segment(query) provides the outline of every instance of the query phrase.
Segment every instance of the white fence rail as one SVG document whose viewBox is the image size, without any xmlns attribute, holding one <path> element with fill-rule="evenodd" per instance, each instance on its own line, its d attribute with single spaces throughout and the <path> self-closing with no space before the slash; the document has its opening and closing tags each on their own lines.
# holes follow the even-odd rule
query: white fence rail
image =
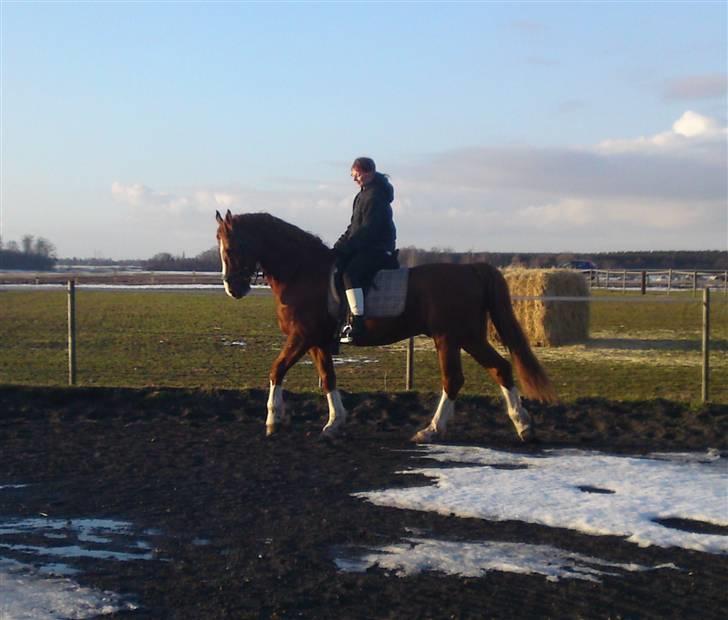
<svg viewBox="0 0 728 620">
<path fill-rule="evenodd" d="M 642 294 L 648 292 L 664 292 L 668 294 L 673 291 L 682 291 L 691 290 L 696 293 L 700 289 L 710 288 L 728 295 L 728 270 L 694 270 L 690 271 L 673 269 L 661 270 L 604 270 L 597 269 L 583 271 L 589 282 L 590 288 L 629 291 L 640 290 Z"/>
</svg>

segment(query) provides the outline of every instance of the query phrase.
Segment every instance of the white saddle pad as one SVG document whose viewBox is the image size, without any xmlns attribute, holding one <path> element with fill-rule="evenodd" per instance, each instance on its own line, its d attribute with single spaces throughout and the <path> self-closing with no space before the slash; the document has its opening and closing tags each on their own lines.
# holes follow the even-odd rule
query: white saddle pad
<svg viewBox="0 0 728 620">
<path fill-rule="evenodd" d="M 365 318 L 383 318 L 399 316 L 403 312 L 407 294 L 409 269 L 405 268 L 381 270 L 377 273 L 365 297 Z M 330 282 L 328 301 L 329 313 L 333 316 L 337 316 L 340 303 L 340 298 L 334 284 L 335 271 L 332 271 Z"/>
</svg>

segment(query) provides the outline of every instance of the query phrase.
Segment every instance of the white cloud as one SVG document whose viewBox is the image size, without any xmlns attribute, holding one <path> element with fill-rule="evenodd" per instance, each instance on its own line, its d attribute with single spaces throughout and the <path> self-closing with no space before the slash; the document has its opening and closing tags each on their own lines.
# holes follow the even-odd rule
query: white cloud
<svg viewBox="0 0 728 620">
<path fill-rule="evenodd" d="M 395 176 L 405 210 L 397 214 L 404 234 L 412 227 L 419 234 L 429 235 L 428 242 L 414 244 L 508 251 L 596 251 L 600 249 L 728 249 L 727 225 L 727 174 L 726 129 L 714 119 L 688 110 L 666 131 L 651 136 L 606 140 L 593 146 L 540 148 L 517 146 L 462 149 L 438 154 L 427 160 L 401 167 Z M 453 208 L 458 210 L 458 231 L 443 223 Z"/>
<path fill-rule="evenodd" d="M 399 245 L 497 251 L 592 251 L 626 249 L 727 249 L 727 176 L 726 129 L 715 120 L 688 109 L 668 130 L 651 136 L 610 139 L 591 146 L 539 148 L 520 146 L 467 148 L 443 152 L 415 162 L 388 166 L 395 189 L 394 209 Z M 267 211 L 316 234 L 331 245 L 348 225 L 355 188 L 346 178 L 332 182 L 327 179 L 276 179 L 269 190 L 242 186 L 154 189 L 142 184 L 113 183 L 112 193 L 117 202 L 131 206 L 137 214 L 157 212 L 176 216 L 175 233 L 188 244 L 190 238 L 200 239 L 193 251 L 211 246 L 209 226 L 215 210 L 230 209 L 234 212 Z"/>
<path fill-rule="evenodd" d="M 116 201 L 140 208 L 159 208 L 171 211 L 180 211 L 188 207 L 190 203 L 188 198 L 164 192 L 158 192 L 142 184 L 136 184 L 126 185 L 115 181 L 111 186 L 112 195 Z"/>
<path fill-rule="evenodd" d="M 704 116 L 688 109 L 681 117 L 674 122 L 670 130 L 651 136 L 644 136 L 633 139 L 619 139 L 605 140 L 598 145 L 597 150 L 602 153 L 608 154 L 634 152 L 641 152 L 651 154 L 673 155 L 679 152 L 690 150 L 696 152 L 701 148 L 704 156 L 718 164 L 725 164 L 726 158 L 726 137 L 728 137 L 728 129 L 722 127 L 715 119 Z"/>
</svg>

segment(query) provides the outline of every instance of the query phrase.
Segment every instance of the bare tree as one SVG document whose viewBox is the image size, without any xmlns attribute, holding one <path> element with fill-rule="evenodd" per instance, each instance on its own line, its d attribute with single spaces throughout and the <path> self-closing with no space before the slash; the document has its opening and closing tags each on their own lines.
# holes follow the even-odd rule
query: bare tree
<svg viewBox="0 0 728 620">
<path fill-rule="evenodd" d="M 38 237 L 35 242 L 34 252 L 39 255 L 49 258 L 56 258 L 56 249 L 53 243 L 43 237 Z"/>
<path fill-rule="evenodd" d="M 28 254 L 32 253 L 33 249 L 33 243 L 34 239 L 33 235 L 24 235 L 21 239 L 21 244 L 23 253 Z"/>
</svg>

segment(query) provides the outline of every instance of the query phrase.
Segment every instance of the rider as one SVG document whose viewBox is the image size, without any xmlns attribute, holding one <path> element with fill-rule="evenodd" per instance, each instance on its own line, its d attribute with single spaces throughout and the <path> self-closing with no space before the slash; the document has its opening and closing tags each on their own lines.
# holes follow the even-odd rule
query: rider
<svg viewBox="0 0 728 620">
<path fill-rule="evenodd" d="M 352 323 L 343 328 L 341 342 L 348 343 L 358 340 L 366 333 L 364 321 L 364 297 L 363 288 L 369 285 L 376 272 L 384 267 L 390 262 L 395 249 L 396 233 L 391 205 L 394 197 L 394 190 L 386 175 L 376 171 L 375 161 L 366 157 L 359 157 L 352 163 L 351 174 L 354 181 L 361 189 L 354 199 L 352 216 L 349 226 L 334 245 L 338 270 L 343 273 L 347 301 L 352 315 Z"/>
</svg>

